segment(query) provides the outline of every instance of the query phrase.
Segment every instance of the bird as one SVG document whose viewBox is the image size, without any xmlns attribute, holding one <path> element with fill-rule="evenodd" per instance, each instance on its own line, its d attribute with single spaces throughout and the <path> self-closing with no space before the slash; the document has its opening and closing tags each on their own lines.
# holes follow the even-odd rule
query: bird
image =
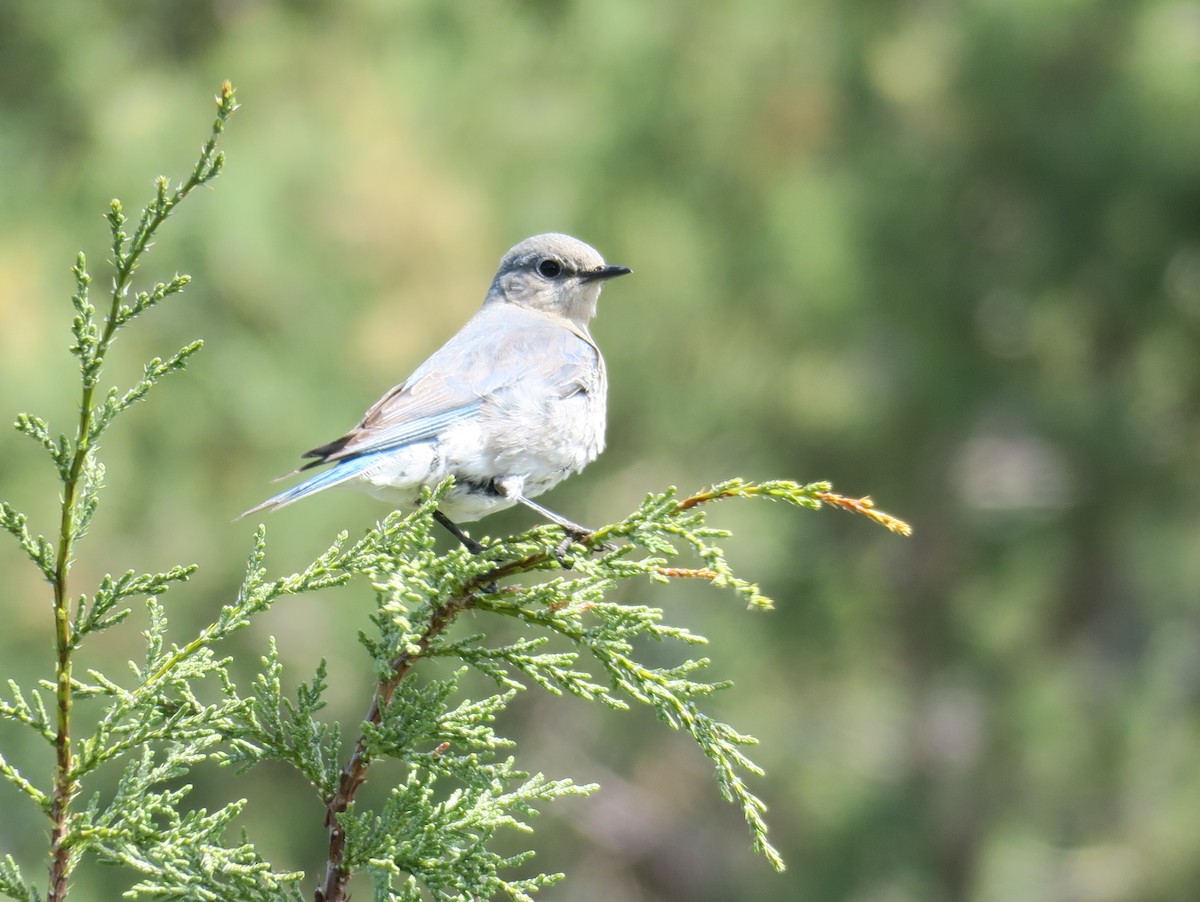
<svg viewBox="0 0 1200 902">
<path fill-rule="evenodd" d="M 605 446 L 607 375 L 604 359 L 587 326 L 595 315 L 602 287 L 611 279 L 633 272 L 629 267 L 606 264 L 600 252 L 575 237 L 549 232 L 523 240 L 505 253 L 478 312 L 404 381 L 386 392 L 349 432 L 300 456 L 312 460 L 281 479 L 324 465 L 328 467 L 244 512 L 239 518 L 278 509 L 336 485 L 352 484 L 407 511 L 418 505 L 422 491 L 452 476 L 455 484 L 441 500 L 433 516 L 473 553 L 483 549 L 457 525 L 520 504 L 566 530 L 564 544 L 591 531 L 531 500 L 595 460 Z"/>
</svg>

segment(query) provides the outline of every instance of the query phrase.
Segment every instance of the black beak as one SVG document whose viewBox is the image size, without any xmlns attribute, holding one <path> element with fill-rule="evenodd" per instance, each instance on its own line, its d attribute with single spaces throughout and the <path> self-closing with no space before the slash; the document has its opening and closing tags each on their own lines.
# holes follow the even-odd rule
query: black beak
<svg viewBox="0 0 1200 902">
<path fill-rule="evenodd" d="M 607 265 L 591 271 L 580 273 L 581 280 L 586 282 L 595 281 L 605 281 L 623 275 L 629 274 L 633 271 L 628 267 L 613 265 Z"/>
</svg>

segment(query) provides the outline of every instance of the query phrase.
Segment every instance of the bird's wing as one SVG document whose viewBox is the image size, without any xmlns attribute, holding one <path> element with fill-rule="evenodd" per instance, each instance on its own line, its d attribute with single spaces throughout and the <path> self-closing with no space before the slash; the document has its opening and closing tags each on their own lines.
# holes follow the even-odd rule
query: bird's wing
<svg viewBox="0 0 1200 902">
<path fill-rule="evenodd" d="M 460 419 L 471 416 L 501 398 L 506 390 L 528 381 L 540 380 L 548 397 L 567 397 L 590 386 L 601 357 L 588 336 L 565 323 L 536 312 L 507 305 L 487 305 L 404 382 L 389 391 L 369 409 L 358 426 L 344 436 L 301 455 L 316 459 L 303 468 L 360 456 L 431 439 Z"/>
</svg>

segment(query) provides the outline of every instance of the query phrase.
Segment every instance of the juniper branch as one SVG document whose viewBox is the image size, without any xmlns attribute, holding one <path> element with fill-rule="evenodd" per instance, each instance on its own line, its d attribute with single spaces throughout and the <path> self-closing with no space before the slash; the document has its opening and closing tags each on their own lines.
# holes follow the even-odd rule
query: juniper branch
<svg viewBox="0 0 1200 902">
<path fill-rule="evenodd" d="M 73 270 L 76 280 L 73 351 L 80 360 L 82 389 L 74 441 L 53 441 L 41 421 L 28 420 L 23 430 L 41 442 L 53 455 L 63 483 L 58 542 L 48 577 L 52 583 L 56 657 L 55 764 L 51 802 L 51 851 L 49 899 L 58 902 L 66 898 L 74 857 L 69 847 L 70 807 L 79 790 L 73 757 L 71 726 L 73 653 L 76 643 L 68 581 L 76 543 L 85 531 L 95 508 L 102 471 L 94 459 L 94 445 L 120 408 L 141 398 L 149 386 L 142 383 L 123 399 L 112 398 L 104 410 L 96 411 L 94 398 L 99 375 L 116 332 L 135 312 L 122 304 L 135 272 L 156 231 L 176 207 L 194 188 L 209 181 L 222 169 L 223 155 L 216 151 L 217 141 L 236 106 L 234 88 L 226 81 L 217 100 L 218 110 L 210 135 L 189 178 L 172 192 L 165 177 L 157 180 L 155 199 L 146 207 L 132 239 L 122 230 L 125 220 L 119 201 L 113 200 L 108 215 L 113 241 L 114 278 L 108 311 L 102 326 L 95 321 L 95 309 L 89 299 L 90 276 L 81 253 Z M 183 356 L 176 356 L 166 367 L 182 364 Z M 143 309 L 152 303 L 149 298 L 134 305 Z M 150 296 L 170 293 L 156 288 Z M 6 526 L 14 519 L 7 515 Z"/>
<path fill-rule="evenodd" d="M 400 653 L 390 662 L 388 672 L 378 681 L 364 722 L 365 727 L 340 775 L 337 791 L 326 803 L 326 825 L 330 836 L 325 880 L 315 897 L 318 902 L 340 902 L 346 898 L 345 892 L 351 873 L 346 866 L 346 829 L 340 818 L 349 808 L 365 779 L 370 760 L 368 749 L 369 728 L 378 726 L 400 683 L 409 673 L 418 660 L 427 654 L 432 643 L 451 623 L 457 615 L 471 607 L 481 586 L 487 583 L 483 583 L 455 596 L 437 610 L 414 647 Z"/>
<path fill-rule="evenodd" d="M 700 578 L 732 590 L 752 605 L 765 608 L 771 604 L 756 585 L 735 576 L 714 540 L 728 533 L 706 526 L 702 505 L 727 498 L 767 498 L 813 509 L 840 500 L 825 482 L 802 486 L 788 482 L 754 484 L 735 479 L 680 500 L 674 490 L 648 498 L 631 516 L 576 541 L 578 577 L 496 589 L 497 584 L 516 575 L 559 570 L 555 527 L 543 527 L 505 541 L 481 543 L 479 556 L 459 548 L 439 558 L 432 553 L 428 525 L 445 484 L 416 513 L 386 521 L 337 562 L 370 576 L 380 592 L 379 638 L 362 640 L 381 667 L 360 734 L 324 806 L 329 848 L 324 881 L 314 896 L 317 902 L 343 902 L 354 870 L 368 861 L 385 899 L 403 861 L 414 862 L 400 898 L 419 898 L 417 883 L 434 893 L 450 890 L 437 874 L 426 874 L 414 849 L 385 851 L 402 826 L 384 811 L 374 819 L 351 811 L 373 761 L 390 753 L 411 763 L 409 782 L 395 792 L 435 821 L 438 813 L 418 772 L 442 760 L 462 763 L 466 792 L 479 775 L 479 759 L 458 759 L 448 751 L 465 737 L 433 724 L 453 684 L 401 690 L 422 658 L 454 657 L 494 678 L 506 694 L 495 698 L 500 707 L 521 684 L 509 672 L 522 673 L 551 692 L 565 691 L 621 709 L 631 700 L 652 707 L 670 726 L 687 731 L 714 764 L 722 795 L 741 806 L 755 847 L 778 870 L 784 863 L 766 838 L 763 803 L 751 792 L 740 773 L 762 773 L 741 749 L 755 740 L 702 713 L 695 701 L 729 684 L 695 679 L 707 659 L 689 660 L 673 667 L 649 668 L 633 658 L 631 641 L 640 636 L 699 644 L 705 639 L 662 622 L 659 609 L 615 603 L 605 597 L 618 581 L 643 576 L 656 581 Z M 522 639 L 505 646 L 487 647 L 484 634 L 447 642 L 444 633 L 459 615 L 471 610 L 502 614 L 557 634 L 592 655 L 609 678 L 607 687 L 578 667 L 578 652 L 540 653 L 541 638 Z M 432 759 L 417 759 L 407 750 L 416 736 L 441 739 Z M 678 568 L 666 566 L 680 544 L 693 550 L 705 566 Z M 535 887 L 470 884 L 476 894 L 483 885 L 524 900 Z M 886 525 L 899 522 L 861 503 L 843 506 Z"/>
</svg>

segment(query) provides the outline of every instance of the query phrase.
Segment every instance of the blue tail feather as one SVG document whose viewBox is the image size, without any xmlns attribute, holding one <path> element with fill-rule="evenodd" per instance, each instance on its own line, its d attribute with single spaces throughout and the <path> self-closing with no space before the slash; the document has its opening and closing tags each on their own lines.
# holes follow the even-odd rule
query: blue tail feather
<svg viewBox="0 0 1200 902">
<path fill-rule="evenodd" d="M 242 519 L 252 514 L 266 510 L 276 510 L 310 495 L 353 479 L 360 474 L 372 464 L 381 452 L 338 461 L 333 467 L 314 475 L 242 513 L 237 519 Z"/>
</svg>

